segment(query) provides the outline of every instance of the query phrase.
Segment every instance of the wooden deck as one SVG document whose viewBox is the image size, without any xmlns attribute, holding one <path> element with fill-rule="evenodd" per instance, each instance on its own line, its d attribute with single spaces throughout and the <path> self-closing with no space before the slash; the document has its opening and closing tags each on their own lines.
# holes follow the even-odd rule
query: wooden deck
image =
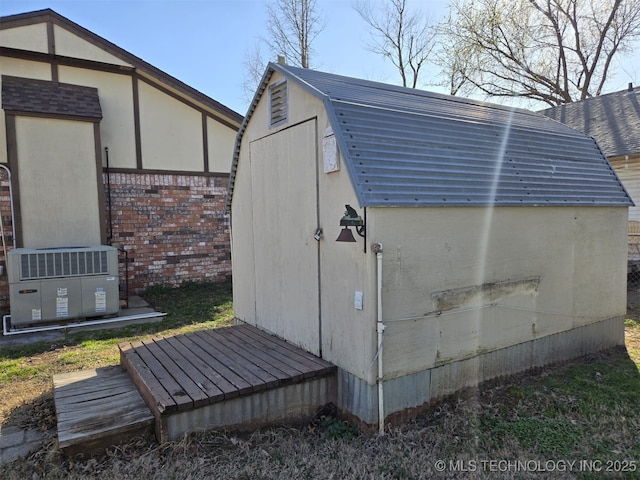
<svg viewBox="0 0 640 480">
<path fill-rule="evenodd" d="M 87 452 L 121 442 L 140 434 L 151 432 L 155 419 L 124 369 L 120 366 L 115 366 L 53 375 L 54 395 L 58 425 L 58 440 L 60 448 L 70 455 Z"/>
<path fill-rule="evenodd" d="M 248 325 L 242 325 L 119 345 L 122 363 L 156 418 L 156 435 L 160 441 L 172 440 L 186 432 L 201 428 L 209 428 L 244 424 L 248 426 L 266 422 L 283 421 L 311 414 L 318 407 L 335 399 L 335 366 L 274 336 Z"/>
</svg>

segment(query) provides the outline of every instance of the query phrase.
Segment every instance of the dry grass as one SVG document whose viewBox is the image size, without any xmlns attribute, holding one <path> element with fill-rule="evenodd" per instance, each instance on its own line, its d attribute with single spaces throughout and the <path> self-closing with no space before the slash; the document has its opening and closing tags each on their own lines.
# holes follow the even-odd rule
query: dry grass
<svg viewBox="0 0 640 480">
<path fill-rule="evenodd" d="M 464 478 L 469 479 L 500 478 L 541 479 L 640 478 L 640 323 L 637 311 L 631 311 L 626 326 L 627 349 L 619 348 L 532 374 L 515 376 L 502 383 L 489 384 L 438 404 L 410 423 L 388 429 L 386 436 L 360 434 L 351 424 L 330 418 L 295 427 L 275 427 L 244 434 L 221 431 L 198 432 L 187 436 L 182 440 L 161 445 L 149 439 L 139 439 L 104 452 L 90 459 L 65 459 L 58 450 L 53 439 L 40 451 L 28 458 L 0 468 L 0 478 L 23 480 L 27 478 L 76 479 L 88 478 L 221 479 L 372 479 Z M 53 408 L 39 378 L 32 386 L 49 416 Z M 61 356 L 60 351 L 43 353 L 37 362 Z M 612 471 L 578 471 L 580 466 L 603 470 L 610 466 Z M 520 468 L 497 462 L 521 460 Z M 437 470 L 437 459 L 446 462 L 444 471 Z M 544 463 L 549 462 L 577 462 L 570 471 L 567 463 Z M 0 387 L 0 396 L 8 393 L 5 387 Z"/>
</svg>

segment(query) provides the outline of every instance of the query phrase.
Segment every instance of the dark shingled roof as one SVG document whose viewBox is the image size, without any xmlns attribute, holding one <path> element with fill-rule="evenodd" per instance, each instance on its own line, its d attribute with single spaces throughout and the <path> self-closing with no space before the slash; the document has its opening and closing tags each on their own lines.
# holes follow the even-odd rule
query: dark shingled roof
<svg viewBox="0 0 640 480">
<path fill-rule="evenodd" d="M 68 117 L 99 121 L 103 117 L 96 88 L 68 84 L 56 83 L 49 81 L 12 77 L 2 75 L 2 108 L 6 111 L 25 114 L 33 114 L 57 117 Z"/>
<path fill-rule="evenodd" d="M 563 123 L 594 138 L 608 157 L 640 153 L 640 87 L 635 89 L 622 91 L 598 96 L 581 101 L 550 108 L 539 112 L 545 115 Z"/>
</svg>

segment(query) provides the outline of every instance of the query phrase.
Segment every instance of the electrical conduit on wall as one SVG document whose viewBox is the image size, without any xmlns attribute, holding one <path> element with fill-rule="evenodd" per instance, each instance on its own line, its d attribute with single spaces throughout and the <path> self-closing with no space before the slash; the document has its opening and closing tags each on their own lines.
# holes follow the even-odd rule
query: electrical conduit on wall
<svg viewBox="0 0 640 480">
<path fill-rule="evenodd" d="M 374 243 L 372 246 L 372 252 L 376 254 L 377 260 L 377 337 L 378 341 L 377 356 L 378 372 L 377 376 L 378 388 L 378 406 L 379 428 L 379 434 L 384 436 L 384 421 L 385 417 L 384 408 L 384 395 L 383 372 L 383 336 L 385 328 L 382 313 L 382 275 L 383 245 L 380 243 Z"/>
</svg>

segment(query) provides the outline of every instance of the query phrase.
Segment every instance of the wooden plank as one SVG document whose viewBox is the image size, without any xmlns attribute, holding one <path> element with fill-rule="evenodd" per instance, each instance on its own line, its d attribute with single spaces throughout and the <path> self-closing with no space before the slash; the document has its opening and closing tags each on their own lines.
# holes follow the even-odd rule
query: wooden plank
<svg viewBox="0 0 640 480">
<path fill-rule="evenodd" d="M 291 352 L 291 358 L 295 359 L 312 369 L 319 375 L 330 373 L 336 370 L 337 367 L 329 362 L 319 358 L 314 355 L 287 342 L 274 335 L 270 334 L 250 325 L 240 325 L 231 328 L 238 328 L 245 333 L 259 339 L 261 338 L 270 343 L 275 344 Z"/>
<path fill-rule="evenodd" d="M 179 335 L 174 338 L 195 354 L 202 362 L 202 371 L 223 393 L 225 399 L 236 397 L 241 394 L 245 394 L 252 391 L 252 386 L 228 367 L 220 362 L 207 350 L 208 344 L 203 348 L 200 344 L 200 339 L 194 337 L 190 335 Z"/>
<path fill-rule="evenodd" d="M 99 432 L 134 424 L 140 422 L 153 421 L 153 416 L 145 405 L 144 410 L 140 409 L 132 409 L 131 402 L 123 407 L 127 410 L 122 409 L 116 410 L 110 409 L 103 412 L 94 412 L 92 416 L 88 417 L 71 417 L 58 422 L 58 428 L 59 438 L 67 440 L 72 436 L 78 437 L 84 434 L 92 435 Z M 142 402 L 141 398 L 137 399 Z"/>
<path fill-rule="evenodd" d="M 208 399 L 207 403 L 220 400 L 224 398 L 224 393 L 201 372 L 197 365 L 203 366 L 194 354 L 182 344 L 173 337 L 168 337 L 163 340 L 174 351 L 165 350 L 171 357 L 182 369 L 197 386 L 204 392 Z"/>
<path fill-rule="evenodd" d="M 189 378 L 172 357 L 165 349 L 168 349 L 168 345 L 162 338 L 151 339 L 142 342 L 153 355 L 162 365 L 172 378 L 172 383 L 177 383 L 180 389 L 169 391 L 178 405 L 178 410 L 183 410 L 208 404 L 208 397 L 198 386 L 198 385 Z"/>
<path fill-rule="evenodd" d="M 74 384 L 80 381 L 99 377 L 103 381 L 111 379 L 120 379 L 120 372 L 118 368 L 112 367 L 100 368 L 55 374 L 54 383 L 57 388 L 61 388 L 70 384 Z"/>
<path fill-rule="evenodd" d="M 54 395 L 57 418 L 58 442 L 60 447 L 67 452 L 73 451 L 80 452 L 101 446 L 107 446 L 150 430 L 154 417 L 137 390 L 134 384 L 122 367 L 106 367 L 90 371 L 74 372 L 70 374 L 53 375 Z M 60 396 L 61 389 L 66 393 L 75 389 L 84 392 L 76 398 L 72 396 Z M 90 398 L 89 389 L 93 386 L 96 391 L 94 398 Z M 111 393 L 103 388 L 105 380 L 112 389 Z M 119 393 L 112 393 L 115 389 Z"/>
<path fill-rule="evenodd" d="M 252 345 L 242 341 L 243 339 L 233 336 L 233 328 L 226 328 L 206 332 L 206 334 L 212 337 L 235 355 L 239 359 L 242 361 L 244 366 L 259 376 L 268 375 L 278 380 L 276 384 L 270 383 L 265 385 L 268 389 L 279 385 L 283 382 L 287 383 L 291 383 L 291 376 L 300 373 L 295 371 L 284 371 L 289 369 L 286 365 L 281 368 L 276 367 L 277 362 L 269 362 L 270 357 L 266 356 Z"/>
<path fill-rule="evenodd" d="M 328 366 L 332 366 L 331 364 L 300 348 L 278 337 L 250 325 L 239 325 L 238 327 L 242 332 L 254 337 L 260 341 L 265 342 L 270 345 L 275 345 L 284 349 L 291 353 L 293 358 L 297 359 L 302 363 L 306 365 L 311 369 L 322 370 Z"/>
<path fill-rule="evenodd" d="M 90 414 L 95 414 L 96 409 L 112 408 L 116 409 L 123 405 L 130 404 L 141 395 L 135 390 L 135 386 L 132 384 L 129 391 L 121 394 L 107 397 L 103 396 L 94 399 L 90 401 L 72 403 L 66 402 L 60 402 L 55 397 L 56 410 L 59 415 L 69 413 L 79 416 L 86 412 Z"/>
<path fill-rule="evenodd" d="M 59 427 L 58 441 L 59 447 L 64 449 L 67 447 L 78 444 L 85 444 L 107 436 L 116 439 L 117 437 L 133 430 L 139 430 L 149 426 L 153 423 L 153 415 L 147 410 L 146 415 L 143 415 L 134 413 L 121 415 L 121 421 L 114 423 L 113 419 L 104 418 L 104 424 L 100 426 L 96 425 L 90 430 L 68 426 Z"/>
<path fill-rule="evenodd" d="M 264 337 L 255 335 L 251 335 L 250 330 L 246 329 L 239 329 L 235 331 L 235 335 L 241 336 L 249 342 L 254 343 L 256 348 L 275 359 L 300 372 L 303 378 L 311 378 L 319 375 L 317 364 L 308 360 L 303 356 L 298 355 L 295 350 L 286 349 Z"/>
<path fill-rule="evenodd" d="M 56 393 L 56 399 L 63 401 L 69 399 L 66 401 L 79 403 L 85 401 L 85 398 L 89 399 L 94 398 L 98 395 L 115 395 L 130 390 L 130 386 L 111 379 L 106 385 L 102 383 L 97 387 L 92 389 L 91 384 L 86 380 L 79 381 L 76 388 L 72 388 L 72 385 L 66 386 L 61 389 L 54 386 L 54 390 Z"/>
<path fill-rule="evenodd" d="M 132 379 L 140 391 L 145 393 L 144 397 L 150 407 L 156 410 L 160 413 L 177 411 L 177 403 L 167 388 L 179 389 L 179 385 L 175 385 L 171 384 L 171 377 L 164 369 L 160 363 L 150 354 L 141 342 L 133 342 L 131 345 L 132 349 L 122 353 L 121 358 L 121 362 L 129 367 L 127 369 L 130 373 Z"/>
<path fill-rule="evenodd" d="M 232 359 L 230 359 L 224 355 L 212 345 L 210 337 L 206 336 L 201 336 L 195 333 L 189 334 L 189 339 L 198 345 L 202 349 L 210 353 L 215 359 L 215 366 L 216 370 L 224 375 L 226 379 L 238 386 L 242 385 L 242 388 L 238 388 L 239 394 L 244 395 L 256 390 L 256 384 L 260 381 L 247 372 Z M 260 384 L 257 388 L 260 389 Z"/>
<path fill-rule="evenodd" d="M 271 355 L 262 349 L 263 345 L 235 330 L 236 329 L 230 329 L 225 336 L 227 340 L 227 345 L 238 352 L 245 352 L 246 357 L 262 368 L 266 369 L 283 383 L 297 382 L 303 379 L 304 375 L 304 369 L 299 369 L 280 359 L 276 355 Z"/>
<path fill-rule="evenodd" d="M 195 334 L 207 338 L 208 343 L 218 352 L 224 357 L 224 362 L 235 366 L 231 366 L 248 381 L 252 384 L 254 392 L 268 388 L 273 388 L 279 385 L 278 379 L 274 376 L 252 363 L 247 361 L 242 355 L 227 347 L 224 339 L 213 331 L 202 331 Z"/>
<path fill-rule="evenodd" d="M 93 370 L 78 372 L 73 372 L 62 374 L 56 374 L 54 377 L 54 387 L 59 397 L 73 395 L 84 390 L 95 391 L 99 389 L 107 390 L 122 382 L 120 376 L 125 371 L 120 367 L 104 367 Z M 86 390 L 83 385 L 89 385 Z M 94 380 L 99 379 L 99 381 Z"/>
</svg>

